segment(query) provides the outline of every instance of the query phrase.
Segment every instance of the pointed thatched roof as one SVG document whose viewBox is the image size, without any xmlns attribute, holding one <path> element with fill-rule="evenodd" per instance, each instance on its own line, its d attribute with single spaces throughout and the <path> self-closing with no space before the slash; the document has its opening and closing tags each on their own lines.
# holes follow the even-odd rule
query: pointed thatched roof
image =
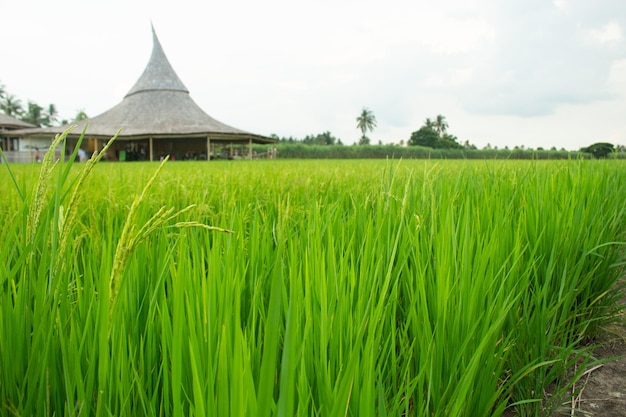
<svg viewBox="0 0 626 417">
<path fill-rule="evenodd" d="M 153 50 L 149 61 L 143 73 L 119 104 L 98 116 L 75 123 L 78 127 L 72 132 L 79 135 L 86 126 L 86 136 L 90 137 L 108 139 L 122 129 L 118 139 L 202 137 L 209 137 L 217 140 L 240 141 L 252 141 L 256 143 L 274 143 L 274 139 L 244 131 L 225 124 L 211 117 L 200 108 L 190 96 L 188 90 L 177 75 L 168 60 L 153 28 Z M 70 125 L 56 127 L 19 131 L 26 136 L 61 133 Z"/>
<path fill-rule="evenodd" d="M 5 131 L 18 129 L 31 128 L 36 127 L 29 123 L 21 121 L 11 116 L 4 114 L 0 113 L 0 131 Z"/>
<path fill-rule="evenodd" d="M 128 92 L 125 97 L 142 92 L 157 91 L 175 91 L 189 94 L 189 91 L 178 77 L 168 60 L 156 35 L 154 28 L 152 26 L 153 42 L 153 48 L 150 60 L 142 75 Z"/>
</svg>

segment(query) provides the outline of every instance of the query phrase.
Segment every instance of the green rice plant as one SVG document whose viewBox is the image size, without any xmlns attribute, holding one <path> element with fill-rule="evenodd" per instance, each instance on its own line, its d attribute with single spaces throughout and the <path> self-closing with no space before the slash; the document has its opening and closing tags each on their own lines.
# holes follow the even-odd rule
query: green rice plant
<svg viewBox="0 0 626 417">
<path fill-rule="evenodd" d="M 539 415 L 557 409 L 586 365 L 595 363 L 588 346 L 602 326 L 614 317 L 616 293 L 625 210 L 622 200 L 626 185 L 621 161 L 512 162 L 350 161 L 333 162 L 275 160 L 139 164 L 93 163 L 86 174 L 79 164 L 46 165 L 49 186 L 38 184 L 41 166 L 12 166 L 6 179 L 15 186 L 0 203 L 0 213 L 12 220 L 1 224 L 0 260 L 8 267 L 0 271 L 0 408 L 13 415 L 169 415 L 500 416 L 508 407 L 521 415 Z"/>
<path fill-rule="evenodd" d="M 74 298 L 83 296 L 83 286 L 89 282 L 78 280 L 85 277 L 83 269 L 79 275 L 72 275 L 74 268 L 66 261 L 72 248 L 81 253 L 83 237 L 73 234 L 83 190 L 82 186 L 114 138 L 97 154 L 90 159 L 76 178 L 70 178 L 71 165 L 53 161 L 54 150 L 64 141 L 69 130 L 57 137 L 42 163 L 39 176 L 30 197 L 23 202 L 24 234 L 12 228 L 2 252 L 17 255 L 15 264 L 12 257 L 7 259 L 10 273 L 2 277 L 3 297 L 3 307 L 19 315 L 19 320 L 7 327 L 9 344 L 3 349 L 5 361 L 10 358 L 9 352 L 24 352 L 20 360 L 3 363 L 3 368 L 15 370 L 16 383 L 1 384 L 13 393 L 7 393 L 3 405 L 16 413 L 51 413 L 55 409 L 77 414 L 85 404 L 96 403 L 98 415 L 102 411 L 100 398 L 95 398 L 78 383 L 81 379 L 66 379 L 76 372 L 81 373 L 80 364 L 71 368 L 73 362 L 63 361 L 63 380 L 50 379 L 51 369 L 56 365 L 58 358 L 70 358 L 75 352 L 69 346 L 79 346 L 79 353 L 83 352 L 87 339 L 86 334 L 74 337 L 72 330 L 78 330 L 73 321 L 76 302 Z M 110 315 L 109 304 L 99 297 L 94 300 L 87 297 L 87 317 L 100 321 L 98 350 L 87 350 L 84 354 L 97 356 L 88 363 L 99 363 L 97 368 L 90 366 L 87 387 L 93 387 L 96 373 L 101 392 L 111 374 L 109 367 L 109 339 L 111 328 L 107 320 L 102 320 L 105 311 Z M 171 216 L 172 210 L 159 210 L 131 241 L 136 245 L 127 248 L 126 255 L 153 230 L 186 210 Z M 120 267 L 119 255 L 114 261 L 110 281 L 106 286 L 91 286 L 91 294 L 108 294 L 110 284 L 115 289 Z M 182 222 L 175 227 L 202 227 L 213 231 L 212 227 L 192 222 Z M 92 271 L 89 277 L 103 277 L 95 282 L 104 283 L 102 270 Z M 69 401 L 77 392 L 80 399 L 73 404 Z M 53 407 L 54 403 L 66 405 L 61 408 Z M 52 178 L 56 170 L 57 178 Z M 25 194 L 18 188 L 20 195 Z M 64 333 L 69 327 L 70 333 Z M 56 188 L 49 186 L 56 183 Z M 72 344 L 66 345 L 65 340 Z"/>
<path fill-rule="evenodd" d="M 606 197 L 621 190 L 611 174 L 599 183 L 588 180 L 606 175 L 605 168 L 597 164 L 577 162 L 566 165 L 562 173 L 568 187 L 564 187 L 539 169 L 527 185 L 532 185 L 533 198 L 520 202 L 523 213 L 521 220 L 529 247 L 527 262 L 532 273 L 522 300 L 518 330 L 521 338 L 514 352 L 513 363 L 518 366 L 534 357 L 546 359 L 545 365 L 537 368 L 517 384 L 518 398 L 536 399 L 521 406 L 521 415 L 547 415 L 559 408 L 567 392 L 593 360 L 590 353 L 593 347 L 586 342 L 596 335 L 601 324 L 606 324 L 614 315 L 620 292 L 614 290 L 620 271 L 612 266 L 618 261 L 620 245 L 613 241 L 623 237 L 623 232 L 615 225 L 623 220 L 624 208 L 623 203 Z M 547 397 L 545 391 L 549 386 L 552 391 L 549 401 L 538 401 Z M 579 371 L 566 377 L 566 371 L 575 368 Z"/>
<path fill-rule="evenodd" d="M 7 229 L 2 247 L 2 254 L 8 254 L 5 264 L 7 272 L 1 278 L 3 316 L 15 318 L 8 322 L 3 340 L 1 366 L 15 379 L 3 381 L 2 386 L 7 399 L 4 404 L 8 410 L 18 410 L 26 414 L 49 413 L 52 402 L 63 396 L 62 385 L 55 385 L 54 371 L 51 376 L 50 368 L 61 349 L 55 342 L 55 336 L 62 321 L 61 317 L 70 308 L 65 297 L 72 285 L 72 280 L 52 268 L 55 264 L 56 256 L 62 256 L 56 244 L 62 224 L 58 215 L 62 210 L 62 197 L 68 193 L 61 185 L 68 177 L 69 172 L 64 165 L 53 161 L 54 149 L 65 141 L 68 131 L 54 139 L 51 150 L 46 154 L 39 170 L 38 180 L 30 193 L 21 189 L 17 181 L 13 181 L 22 203 L 14 217 L 14 225 Z M 56 188 L 51 187 L 55 171 L 59 182 Z M 24 398 L 34 399 L 24 402 Z M 10 170 L 11 177 L 16 178 Z"/>
</svg>

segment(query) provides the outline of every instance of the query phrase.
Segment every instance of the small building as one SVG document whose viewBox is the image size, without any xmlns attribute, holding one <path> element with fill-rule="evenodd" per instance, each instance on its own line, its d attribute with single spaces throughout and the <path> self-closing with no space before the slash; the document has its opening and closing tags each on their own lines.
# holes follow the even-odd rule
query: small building
<svg viewBox="0 0 626 417">
<path fill-rule="evenodd" d="M 33 160 L 35 151 L 38 146 L 43 150 L 47 150 L 50 143 L 49 139 L 34 143 L 20 140 L 20 136 L 13 133 L 17 130 L 28 128 L 34 128 L 34 125 L 21 121 L 11 116 L 0 113 L 0 148 L 9 162 L 28 162 Z"/>
<path fill-rule="evenodd" d="M 54 135 L 62 132 L 72 125 L 77 126 L 69 136 L 71 144 L 76 142 L 81 133 L 85 130 L 85 138 L 81 147 L 88 152 L 101 149 L 108 140 L 121 130 L 116 141 L 109 150 L 107 159 L 124 161 L 137 160 L 157 160 L 167 155 L 180 159 L 212 159 L 220 157 L 229 158 L 252 158 L 252 144 L 268 144 L 275 143 L 276 139 L 244 131 L 216 120 L 203 111 L 190 96 L 189 91 L 177 75 L 168 60 L 153 28 L 153 50 L 149 61 L 143 73 L 119 104 L 98 116 L 70 124 L 56 127 L 25 129 L 14 131 L 13 135 L 32 141 L 36 138 L 46 138 L 49 144 Z"/>
</svg>

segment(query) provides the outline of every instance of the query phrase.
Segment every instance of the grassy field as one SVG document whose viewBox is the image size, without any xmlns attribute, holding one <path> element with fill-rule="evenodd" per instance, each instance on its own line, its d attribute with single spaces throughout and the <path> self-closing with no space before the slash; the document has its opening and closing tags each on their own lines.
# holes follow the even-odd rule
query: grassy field
<svg viewBox="0 0 626 417">
<path fill-rule="evenodd" d="M 588 354 L 596 332 L 613 317 L 625 237 L 626 161 L 255 161 L 53 164 L 47 159 L 42 164 L 2 166 L 0 269 L 0 415 L 193 416 L 498 416 L 511 411 L 532 417 L 558 409 L 574 381 L 595 359 Z"/>
</svg>

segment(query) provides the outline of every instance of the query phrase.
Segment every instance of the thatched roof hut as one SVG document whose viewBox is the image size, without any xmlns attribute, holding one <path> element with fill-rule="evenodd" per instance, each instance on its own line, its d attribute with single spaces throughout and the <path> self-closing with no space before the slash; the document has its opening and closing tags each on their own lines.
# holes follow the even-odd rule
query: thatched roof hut
<svg viewBox="0 0 626 417">
<path fill-rule="evenodd" d="M 121 129 L 114 151 L 122 159 L 147 159 L 152 160 L 160 155 L 180 153 L 193 154 L 202 158 L 207 158 L 216 146 L 230 144 L 251 145 L 255 143 L 265 144 L 274 143 L 275 139 L 238 129 L 216 120 L 203 111 L 190 96 L 188 90 L 175 72 L 168 60 L 153 28 L 153 50 L 149 61 L 143 73 L 119 104 L 98 116 L 74 123 L 77 127 L 73 130 L 72 137 L 77 137 L 85 129 L 92 150 L 111 138 Z M 64 126 L 21 130 L 20 134 L 27 137 L 33 135 L 40 136 L 44 134 L 53 135 L 64 131 L 69 125 Z M 132 151 L 136 158 L 130 156 Z"/>
<path fill-rule="evenodd" d="M 18 129 L 31 128 L 36 126 L 29 123 L 25 122 L 19 120 L 14 117 L 10 116 L 0 113 L 0 131 L 2 132 L 14 130 Z"/>
</svg>

